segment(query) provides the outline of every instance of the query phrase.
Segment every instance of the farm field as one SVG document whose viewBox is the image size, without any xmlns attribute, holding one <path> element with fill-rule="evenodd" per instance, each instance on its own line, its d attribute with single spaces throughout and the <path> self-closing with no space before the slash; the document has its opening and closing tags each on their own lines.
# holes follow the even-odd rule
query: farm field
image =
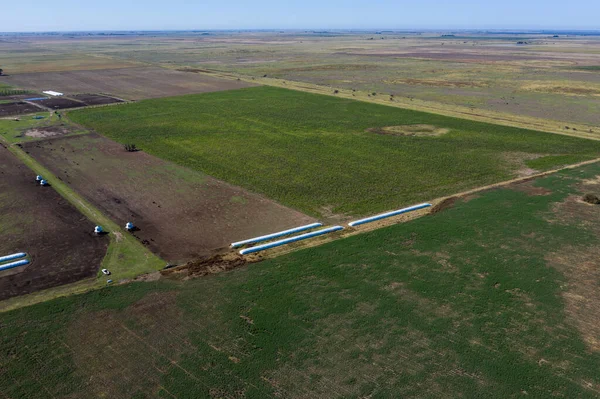
<svg viewBox="0 0 600 399">
<path fill-rule="evenodd" d="M 73 108 L 85 107 L 87 105 L 82 102 L 63 97 L 52 97 L 44 99 L 31 101 L 35 104 L 38 104 L 52 110 L 57 110 Z"/>
<path fill-rule="evenodd" d="M 76 95 L 69 96 L 77 101 L 81 101 L 87 105 L 102 105 L 118 103 L 123 101 L 118 99 L 106 96 L 94 94 L 74 94 Z"/>
<path fill-rule="evenodd" d="M 22 101 L 0 100 L 0 117 L 3 117 L 28 113 L 32 113 L 36 112 L 43 111 L 43 109 L 35 105 L 30 104 Z"/>
<path fill-rule="evenodd" d="M 481 123 L 326 96 L 269 87 L 257 87 L 232 91 L 150 100 L 124 106 L 82 110 L 68 113 L 72 120 L 122 143 L 135 143 L 148 153 L 264 195 L 286 205 L 312 215 L 340 219 L 393 209 L 535 172 L 598 157 L 600 153 L 600 142 Z"/>
<path fill-rule="evenodd" d="M 88 54 L 84 52 L 63 51 L 48 43 L 46 39 L 41 36 L 37 36 L 32 43 L 17 37 L 11 39 L 3 38 L 0 42 L 0 64 L 5 71 L 6 75 L 12 75 L 20 73 L 42 73 L 75 70 L 97 70 L 123 68 L 139 66 L 140 62 L 113 59 L 114 58 Z M 4 80 L 9 76 L 0 76 L 0 85 Z"/>
<path fill-rule="evenodd" d="M 198 172 L 163 161 L 142 151 L 128 152 L 119 144 L 100 136 L 91 134 L 24 143 L 22 148 L 119 225 L 123 226 L 130 221 L 140 229 L 134 233 L 145 245 L 165 260 L 177 263 L 194 260 L 211 254 L 235 241 L 314 222 L 312 218 L 257 195 L 222 182 Z"/>
<path fill-rule="evenodd" d="M 239 81 L 221 79 L 204 75 L 188 73 L 156 67 L 137 67 L 132 68 L 66 71 L 43 73 L 25 73 L 2 77 L 2 81 L 13 86 L 38 91 L 52 89 L 66 94 L 101 93 L 112 95 L 129 100 L 136 100 L 150 98 L 236 89 L 253 86 L 253 84 Z"/>
<path fill-rule="evenodd" d="M 0 272 L 0 300 L 44 289 L 74 282 L 95 276 L 106 253 L 109 239 L 94 236 L 93 231 L 95 225 L 68 203 L 51 187 L 41 187 L 35 181 L 35 173 L 27 168 L 0 143 L 0 256 L 25 251 L 33 262 L 27 266 Z"/>
<path fill-rule="evenodd" d="M 596 164 L 464 198 L 443 211 L 406 223 L 337 241 L 203 279 L 140 282 L 60 299 L 0 315 L 0 392 L 11 399 L 57 397 L 85 398 L 100 396 L 113 398 L 306 397 L 484 397 L 488 398 L 529 397 L 597 398 L 600 392 L 598 331 L 598 259 L 600 215 L 597 207 L 579 200 L 584 193 L 600 193 L 600 165 Z"/>
<path fill-rule="evenodd" d="M 287 31 L 283 32 L 229 32 L 163 33 L 155 36 L 141 35 L 126 37 L 83 37 L 73 40 L 68 37 L 20 37 L 5 46 L 26 44 L 37 51 L 52 51 L 73 56 L 81 55 L 84 60 L 92 54 L 115 63 L 141 63 L 172 68 L 187 68 L 231 73 L 267 84 L 272 82 L 260 79 L 265 76 L 285 81 L 291 86 L 302 90 L 302 83 L 312 83 L 328 89 L 355 89 L 357 97 L 368 101 L 367 93 L 394 94 L 397 99 L 424 101 L 422 105 L 443 110 L 486 115 L 493 119 L 497 113 L 556 121 L 552 125 L 556 128 L 575 123 L 600 127 L 600 40 L 598 36 L 570 34 L 557 37 L 542 33 L 504 34 L 463 32 L 447 36 L 447 32 L 341 32 L 310 32 Z M 19 59 L 20 53 L 7 53 L 5 57 Z M 28 68 L 17 66 L 19 73 Z"/>
</svg>

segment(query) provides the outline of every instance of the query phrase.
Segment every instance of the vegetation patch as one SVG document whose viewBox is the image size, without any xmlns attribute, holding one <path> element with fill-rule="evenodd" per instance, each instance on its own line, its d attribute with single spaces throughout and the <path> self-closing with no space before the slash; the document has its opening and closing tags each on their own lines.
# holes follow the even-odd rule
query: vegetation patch
<svg viewBox="0 0 600 399">
<path fill-rule="evenodd" d="M 390 84 L 402 84 L 424 86 L 439 87 L 462 88 L 485 88 L 489 87 L 489 83 L 482 81 L 460 81 L 444 79 L 417 79 L 414 78 L 410 79 L 389 79 L 384 82 Z"/>
<path fill-rule="evenodd" d="M 532 159 L 526 160 L 525 163 L 528 167 L 541 171 L 550 169 L 556 167 L 564 166 L 581 162 L 591 159 L 591 158 L 584 155 L 566 154 L 564 155 L 552 155 L 544 156 Z"/>
<path fill-rule="evenodd" d="M 559 84 L 533 83 L 522 86 L 522 90 L 543 93 L 550 93 L 575 96 L 600 96 L 600 87 L 594 87 L 590 84 L 586 85 L 578 85 L 566 83 L 564 84 Z"/>
<path fill-rule="evenodd" d="M 390 126 L 379 128 L 374 128 L 366 129 L 370 132 L 380 134 L 403 136 L 433 137 L 442 135 L 448 133 L 451 129 L 437 127 L 432 125 L 422 124 L 417 124 L 413 125 L 408 125 Z"/>
</svg>

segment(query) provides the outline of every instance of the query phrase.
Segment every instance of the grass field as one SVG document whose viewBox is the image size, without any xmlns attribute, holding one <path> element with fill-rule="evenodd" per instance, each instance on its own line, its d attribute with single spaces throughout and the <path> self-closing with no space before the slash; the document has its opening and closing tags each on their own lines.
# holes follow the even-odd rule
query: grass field
<svg viewBox="0 0 600 399">
<path fill-rule="evenodd" d="M 356 215 L 386 210 L 511 178 L 530 171 L 525 162 L 535 159 L 541 169 L 598 157 L 600 153 L 600 142 L 481 123 L 354 101 L 269 87 L 258 87 L 233 91 L 150 100 L 124 106 L 82 110 L 69 113 L 71 119 L 123 143 L 134 143 L 147 152 L 257 192 L 313 215 L 341 214 Z M 377 133 L 378 129 L 392 126 L 424 124 L 449 132 L 436 137 L 406 136 Z"/>
<path fill-rule="evenodd" d="M 371 397 L 375 398 L 472 397 L 500 398 L 515 397 L 597 398 L 600 393 L 598 327 L 597 263 L 600 219 L 599 208 L 577 201 L 583 192 L 600 192 L 600 164 L 593 165 L 465 198 L 444 211 L 417 220 L 305 250 L 209 278 L 184 281 L 163 280 L 109 288 L 79 296 L 64 298 L 0 315 L 0 392 L 9 399 L 58 397 L 165 398 Z"/>
</svg>

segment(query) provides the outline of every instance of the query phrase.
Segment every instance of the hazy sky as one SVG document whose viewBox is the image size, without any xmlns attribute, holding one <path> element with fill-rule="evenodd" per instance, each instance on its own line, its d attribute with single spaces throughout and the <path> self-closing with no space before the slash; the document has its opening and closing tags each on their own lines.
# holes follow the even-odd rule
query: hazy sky
<svg viewBox="0 0 600 399">
<path fill-rule="evenodd" d="M 600 0 L 379 0 L 363 1 L 341 0 L 241 0 L 205 1 L 180 0 L 20 0 L 7 2 L 1 7 L 0 32 L 94 30 L 161 30 L 184 29 L 279 29 L 300 28 L 317 29 L 378 28 L 382 29 L 441 28 L 600 29 Z"/>
</svg>

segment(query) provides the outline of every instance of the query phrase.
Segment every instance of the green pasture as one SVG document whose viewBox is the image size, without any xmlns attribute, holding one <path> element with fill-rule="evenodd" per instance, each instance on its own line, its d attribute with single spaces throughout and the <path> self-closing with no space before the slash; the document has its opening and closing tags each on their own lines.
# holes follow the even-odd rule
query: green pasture
<svg viewBox="0 0 600 399">
<path fill-rule="evenodd" d="M 594 285 L 579 268 L 599 245 L 598 224 L 600 216 L 584 217 L 588 205 L 579 204 L 567 212 L 559 210 L 582 192 L 578 185 L 600 175 L 600 166 L 593 165 L 544 178 L 528 185 L 488 191 L 435 215 L 308 249 L 215 276 L 190 280 L 135 283 L 63 298 L 0 315 L 0 392 L 8 398 L 89 397 L 132 398 L 305 398 L 423 398 L 436 397 L 497 398 L 530 397 L 597 398 L 600 385 L 600 353 L 592 351 L 578 326 L 588 326 L 595 318 L 595 308 L 572 308 L 567 302 Z"/>
<path fill-rule="evenodd" d="M 515 177 L 520 169 L 526 166 L 519 158 L 561 156 L 556 158 L 544 158 L 543 169 L 563 164 L 564 156 L 569 156 L 569 162 L 581 161 L 600 156 L 600 142 L 481 123 L 355 101 L 270 87 L 259 87 L 241 90 L 149 100 L 122 106 L 80 110 L 69 113 L 71 119 L 122 143 L 134 143 L 144 151 L 262 194 L 313 215 L 318 215 L 327 207 L 335 213 L 363 215 L 395 208 Z M 374 133 L 366 129 L 412 124 L 426 124 L 450 130 L 447 134 L 437 137 L 396 136 Z"/>
</svg>

